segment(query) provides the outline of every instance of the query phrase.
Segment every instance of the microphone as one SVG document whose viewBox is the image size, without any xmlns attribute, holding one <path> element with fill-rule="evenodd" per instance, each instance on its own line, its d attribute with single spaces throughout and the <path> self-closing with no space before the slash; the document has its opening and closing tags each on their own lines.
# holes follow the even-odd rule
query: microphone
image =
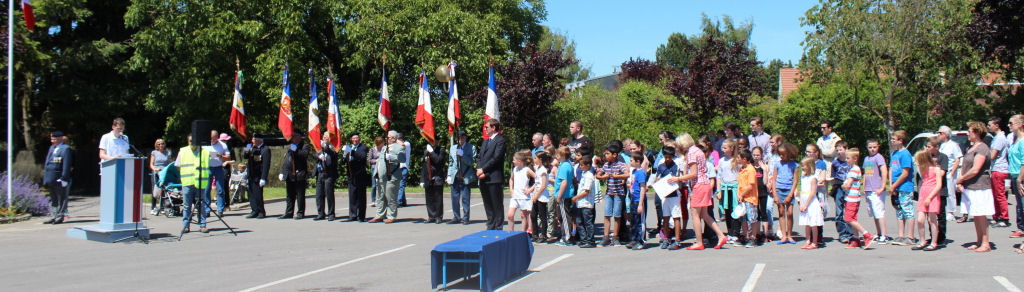
<svg viewBox="0 0 1024 292">
<path fill-rule="evenodd" d="M 120 138 L 122 140 L 131 147 L 129 148 L 134 151 L 135 155 L 142 156 L 142 152 L 136 148 L 133 144 L 131 144 L 127 135 L 123 134 L 122 134 Z"/>
</svg>

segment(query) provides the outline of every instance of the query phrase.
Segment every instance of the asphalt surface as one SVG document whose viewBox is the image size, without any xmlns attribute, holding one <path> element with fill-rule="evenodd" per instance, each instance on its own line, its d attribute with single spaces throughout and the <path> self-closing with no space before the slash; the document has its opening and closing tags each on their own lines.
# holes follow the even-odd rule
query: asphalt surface
<svg viewBox="0 0 1024 292">
<path fill-rule="evenodd" d="M 255 288 L 260 291 L 430 291 L 430 251 L 435 245 L 484 229 L 484 214 L 478 194 L 471 201 L 473 225 L 457 225 L 417 223 L 427 216 L 421 195 L 412 194 L 409 207 L 399 209 L 399 224 L 314 221 L 315 201 L 307 198 L 307 219 L 245 219 L 248 209 L 229 211 L 226 220 L 239 234 L 233 237 L 221 222 L 210 221 L 208 234 L 197 233 L 198 227 L 177 241 L 182 219 L 148 216 L 145 224 L 152 229 L 152 241 L 147 245 L 135 240 L 111 244 L 69 238 L 64 234 L 70 227 L 95 224 L 99 213 L 99 197 L 76 197 L 71 201 L 71 222 L 59 225 L 43 225 L 40 219 L 0 226 L 0 282 L 4 291 L 240 291 Z M 1024 286 L 1024 255 L 1017 255 L 1012 248 L 1022 240 L 1007 238 L 1013 228 L 990 228 L 995 251 L 980 254 L 963 248 L 975 239 L 973 224 L 950 223 L 947 247 L 933 252 L 911 251 L 909 246 L 876 245 L 870 250 L 848 249 L 830 238 L 835 235 L 834 222 L 825 222 L 826 248 L 808 251 L 793 245 L 770 244 L 756 248 L 728 247 L 722 250 L 672 251 L 658 249 L 656 239 L 648 240 L 647 250 L 633 251 L 620 246 L 586 249 L 549 244 L 536 244 L 530 271 L 502 287 L 503 291 L 532 291 L 556 289 L 585 289 L 589 291 L 653 290 L 688 291 L 832 291 L 851 289 L 903 291 L 1013 291 Z M 476 290 L 476 277 L 468 281 L 451 283 L 452 290 Z M 269 215 L 281 214 L 285 202 L 274 202 L 266 205 Z M 337 214 L 347 215 L 347 197 L 339 192 Z M 895 237 L 895 213 L 888 205 L 889 235 Z M 874 225 L 862 207 L 860 221 L 874 234 Z M 446 218 L 451 218 L 450 200 L 445 196 Z"/>
</svg>

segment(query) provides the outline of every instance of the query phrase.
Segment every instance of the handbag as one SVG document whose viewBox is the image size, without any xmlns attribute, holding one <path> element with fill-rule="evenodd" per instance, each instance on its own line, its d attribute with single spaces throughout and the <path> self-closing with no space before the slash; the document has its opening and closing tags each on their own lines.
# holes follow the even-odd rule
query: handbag
<svg viewBox="0 0 1024 292">
<path fill-rule="evenodd" d="M 737 204 L 733 209 L 731 216 L 734 219 L 739 219 L 746 215 L 747 211 L 747 205 L 745 204 Z"/>
</svg>

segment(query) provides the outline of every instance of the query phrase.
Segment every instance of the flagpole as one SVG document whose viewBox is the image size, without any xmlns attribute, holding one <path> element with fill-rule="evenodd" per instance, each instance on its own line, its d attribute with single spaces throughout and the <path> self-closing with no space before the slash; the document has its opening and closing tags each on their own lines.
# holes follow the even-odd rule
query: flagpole
<svg viewBox="0 0 1024 292">
<path fill-rule="evenodd" d="M 13 174 L 12 170 L 13 144 L 12 126 L 13 120 L 13 48 L 14 44 L 13 40 L 14 34 L 14 0 L 9 0 L 8 23 L 8 50 L 7 79 L 8 83 L 7 90 L 7 156 L 6 160 L 7 166 L 7 205 L 8 212 L 10 212 L 12 201 L 12 178 Z"/>
</svg>

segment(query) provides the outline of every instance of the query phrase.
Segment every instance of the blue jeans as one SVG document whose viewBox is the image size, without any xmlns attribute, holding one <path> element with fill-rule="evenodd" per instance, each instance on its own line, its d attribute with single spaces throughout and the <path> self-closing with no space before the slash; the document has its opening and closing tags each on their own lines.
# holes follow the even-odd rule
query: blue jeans
<svg viewBox="0 0 1024 292">
<path fill-rule="evenodd" d="M 397 203 L 400 205 L 406 205 L 407 203 L 405 195 L 406 183 L 408 176 L 408 168 L 402 168 L 401 171 L 402 177 L 399 183 L 399 187 L 397 199 Z"/>
<path fill-rule="evenodd" d="M 470 193 L 471 187 L 466 185 L 461 181 L 456 181 L 451 186 L 451 202 L 453 213 L 453 220 L 458 221 L 468 221 L 470 217 Z"/>
<path fill-rule="evenodd" d="M 183 189 L 184 211 L 183 216 L 183 227 L 189 228 L 193 205 L 199 192 L 195 187 L 185 186 Z M 208 192 L 204 192 L 202 199 L 201 211 L 198 211 L 199 223 L 200 227 L 206 227 L 206 213 L 211 211 L 207 207 L 210 202 L 210 197 Z"/>
<path fill-rule="evenodd" d="M 578 208 L 577 211 L 578 215 L 576 218 L 577 227 L 579 231 L 579 244 L 594 244 L 595 242 L 594 238 L 595 220 L 595 208 Z"/>
<path fill-rule="evenodd" d="M 217 189 L 217 205 L 218 211 L 223 211 L 226 206 L 230 206 L 229 198 L 227 196 L 226 173 L 224 167 L 211 167 L 209 174 L 211 179 L 206 186 L 206 189 L 203 190 L 203 194 L 206 198 L 210 198 L 212 186 L 215 182 Z"/>
<path fill-rule="evenodd" d="M 835 193 L 836 215 L 834 219 L 838 235 L 839 240 L 848 240 L 855 237 L 852 229 L 844 219 L 846 200 L 845 202 L 846 191 L 841 188 L 841 185 L 837 184 L 833 184 L 832 186 L 836 191 Z"/>
</svg>

